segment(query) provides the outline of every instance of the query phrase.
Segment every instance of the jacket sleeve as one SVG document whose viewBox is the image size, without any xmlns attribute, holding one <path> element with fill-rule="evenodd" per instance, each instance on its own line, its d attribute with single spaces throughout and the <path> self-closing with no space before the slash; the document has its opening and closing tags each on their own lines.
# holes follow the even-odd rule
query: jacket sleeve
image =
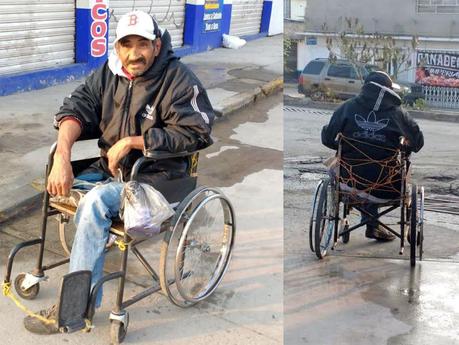
<svg viewBox="0 0 459 345">
<path fill-rule="evenodd" d="M 168 109 L 164 109 L 162 115 L 162 120 L 165 125 L 163 128 L 151 128 L 144 133 L 144 137 L 145 151 L 166 151 L 171 152 L 192 151 L 202 149 L 212 144 L 212 140 L 210 136 L 211 130 L 215 115 L 207 94 L 198 82 L 190 85 L 174 96 Z"/>
<path fill-rule="evenodd" d="M 60 121 L 66 117 L 75 117 L 80 123 L 82 130 L 79 140 L 86 139 L 91 139 L 98 138 L 100 135 L 99 123 L 100 123 L 102 103 L 102 83 L 104 68 L 104 66 L 90 75 L 83 84 L 77 87 L 69 96 L 65 98 L 62 106 L 54 118 L 54 125 L 57 130 Z"/>
<path fill-rule="evenodd" d="M 423 134 L 419 127 L 417 123 L 405 110 L 401 110 L 402 112 L 402 117 L 404 125 L 404 135 L 408 142 L 408 150 L 411 152 L 417 152 L 423 147 L 424 143 L 424 139 Z"/>
<path fill-rule="evenodd" d="M 343 104 L 334 112 L 330 120 L 329 124 L 324 126 L 322 130 L 321 136 L 322 144 L 331 149 L 336 150 L 338 149 L 338 143 L 336 139 L 337 135 L 343 130 L 345 122 L 345 104 Z"/>
</svg>

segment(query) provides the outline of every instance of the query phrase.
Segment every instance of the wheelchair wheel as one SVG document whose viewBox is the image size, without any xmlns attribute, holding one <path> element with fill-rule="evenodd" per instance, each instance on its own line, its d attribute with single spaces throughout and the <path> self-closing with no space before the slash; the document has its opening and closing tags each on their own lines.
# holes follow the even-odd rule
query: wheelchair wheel
<svg viewBox="0 0 459 345">
<path fill-rule="evenodd" d="M 341 236 L 342 238 L 343 243 L 346 244 L 350 241 L 350 232 L 347 232 Z M 349 226 L 346 222 L 342 227 L 342 231 L 347 231 L 345 230 L 349 229 Z M 345 222 L 345 220 L 342 220 L 342 222 Z"/>
<path fill-rule="evenodd" d="M 110 331 L 110 340 L 111 344 L 116 345 L 117 345 L 123 342 L 125 338 L 127 333 L 127 329 L 128 325 L 126 325 L 122 322 L 118 320 L 111 320 Z"/>
<path fill-rule="evenodd" d="M 418 232 L 417 241 L 419 257 L 419 260 L 422 261 L 423 255 L 423 241 L 424 239 L 423 234 L 424 212 L 424 187 L 421 186 L 418 190 L 419 198 L 418 196 L 419 204 L 419 209 L 418 213 L 419 217 L 418 222 Z"/>
<path fill-rule="evenodd" d="M 315 227 L 316 220 L 315 215 L 319 198 L 323 184 L 324 180 L 322 180 L 324 179 L 320 180 L 317 186 L 315 191 L 313 200 L 309 223 L 309 242 L 310 248 L 312 252 L 315 252 L 314 247 L 314 240 L 313 235 Z"/>
<path fill-rule="evenodd" d="M 39 292 L 40 288 L 39 283 L 37 283 L 29 288 L 24 290 L 21 286 L 27 274 L 23 273 L 19 273 L 16 277 L 14 281 L 14 286 L 16 291 L 20 297 L 27 300 L 31 300 L 35 299 Z"/>
<path fill-rule="evenodd" d="M 417 232 L 417 188 L 415 184 L 412 185 L 411 196 L 410 215 L 409 224 L 410 230 L 409 235 L 410 241 L 410 263 L 413 268 L 415 266 L 416 258 L 416 250 L 417 244 L 416 240 Z"/>
<path fill-rule="evenodd" d="M 315 239 L 314 247 L 316 255 L 320 260 L 326 255 L 329 248 L 333 241 L 333 237 L 335 229 L 336 215 L 336 208 L 334 194 L 334 189 L 330 183 L 330 179 L 325 179 L 320 192 L 319 200 L 315 214 L 314 240 Z"/>
<path fill-rule="evenodd" d="M 231 203 L 222 192 L 214 188 L 202 187 L 192 192 L 179 206 L 174 217 L 172 231 L 166 234 L 161 250 L 160 265 L 160 281 L 162 289 L 173 303 L 181 307 L 188 307 L 206 298 L 212 294 L 220 283 L 229 264 L 235 236 L 235 220 L 234 213 Z"/>
</svg>

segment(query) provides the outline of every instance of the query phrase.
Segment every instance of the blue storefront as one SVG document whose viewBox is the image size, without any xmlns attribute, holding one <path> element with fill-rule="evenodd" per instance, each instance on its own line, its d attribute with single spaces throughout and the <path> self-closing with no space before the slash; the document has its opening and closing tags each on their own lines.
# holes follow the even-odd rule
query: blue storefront
<svg viewBox="0 0 459 345">
<path fill-rule="evenodd" d="M 9 52 L 0 52 L 0 96 L 46 87 L 82 77 L 103 63 L 111 50 L 117 21 L 121 15 L 133 9 L 143 10 L 154 15 L 161 27 L 165 28 L 171 33 L 174 49 L 179 56 L 200 52 L 221 46 L 223 34 L 242 32 L 239 36 L 248 39 L 254 39 L 267 35 L 271 16 L 272 0 L 249 0 L 244 3 L 253 2 L 257 6 L 244 9 L 238 0 L 161 0 L 142 6 L 137 6 L 134 0 L 89 0 L 65 1 L 44 0 L 39 7 L 29 6 L 25 14 L 25 7 L 0 4 L 0 10 L 8 10 L 11 14 L 0 18 L 0 33 L 14 41 Z M 246 18 L 245 23 L 252 22 L 251 27 L 238 31 L 241 12 Z M 29 16 L 32 11 L 37 11 L 38 16 Z M 15 26 L 10 23 L 19 21 L 24 23 Z M 26 0 L 17 0 L 26 6 Z M 45 38 L 43 32 L 48 33 Z"/>
</svg>

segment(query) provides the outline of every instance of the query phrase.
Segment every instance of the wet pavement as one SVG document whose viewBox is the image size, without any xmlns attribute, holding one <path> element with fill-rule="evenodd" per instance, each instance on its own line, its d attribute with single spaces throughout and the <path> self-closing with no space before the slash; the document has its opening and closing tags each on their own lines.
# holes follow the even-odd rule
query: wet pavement
<svg viewBox="0 0 459 345">
<path fill-rule="evenodd" d="M 232 202 L 236 212 L 237 233 L 232 263 L 221 285 L 209 299 L 189 309 L 180 309 L 174 306 L 162 295 L 156 294 L 128 308 L 130 315 L 130 325 L 125 343 L 148 344 L 194 344 L 250 344 L 259 345 L 281 344 L 283 335 L 282 304 L 282 153 L 282 96 L 277 94 L 220 121 L 215 127 L 213 133 L 215 144 L 201 153 L 200 158 L 198 183 L 221 188 Z M 103 304 L 94 321 L 96 327 L 89 335 L 78 332 L 70 335 L 40 336 L 30 335 L 22 326 L 23 313 L 7 298 L 0 298 L 0 310 L 10 316 L 0 326 L 3 341 L 8 344 L 27 344 L 31 342 L 53 344 L 107 344 L 109 340 L 109 326 L 108 317 L 115 294 L 116 282 L 111 281 L 105 290 Z M 14 244 L 37 236 L 41 213 L 37 208 L 23 217 L 3 224 L 0 234 L 0 263 L 3 277 L 6 257 Z M 55 303 L 59 278 L 67 272 L 65 266 L 49 271 L 50 281 L 42 283 L 40 293 L 36 300 L 26 301 L 26 305 L 34 311 Z M 126 295 L 132 295 L 152 280 L 132 256 L 129 261 L 129 281 L 126 287 Z M 32 269 L 35 261 L 36 250 L 29 248 L 18 254 L 14 265 L 14 274 Z M 60 247 L 56 231 L 52 231 L 56 221 L 50 220 L 52 224 L 48 233 L 50 240 L 45 261 L 62 257 L 63 251 Z M 140 249 L 147 259 L 154 263 L 153 267 L 157 268 L 160 239 L 141 245 Z M 106 267 L 108 271 L 116 269 L 118 250 L 109 253 Z M 68 229 L 71 235 L 74 228 L 69 225 Z"/>
<path fill-rule="evenodd" d="M 320 144 L 320 128 L 330 120 L 331 112 L 325 110 L 290 107 L 285 107 L 284 118 L 284 345 L 313 344 L 365 345 L 369 344 L 412 345 L 437 344 L 459 344 L 459 322 L 457 288 L 459 268 L 459 216 L 426 212 L 425 221 L 424 260 L 411 269 L 409 263 L 408 246 L 403 256 L 398 255 L 399 243 L 379 243 L 365 238 L 361 230 L 354 231 L 348 244 L 338 243 L 338 247 L 320 262 L 309 247 L 307 228 L 314 189 L 317 183 L 325 175 L 325 168 L 321 162 L 333 153 Z M 453 176 L 457 182 L 459 162 L 455 151 L 450 144 L 456 141 L 459 126 L 455 124 L 420 120 L 419 124 L 425 133 L 426 145 L 422 151 L 412 157 L 415 181 L 425 186 L 427 197 L 434 192 L 443 197 L 453 182 L 432 178 L 438 176 Z M 394 212 L 394 217 L 386 217 L 388 224 L 396 224 L 398 213 Z M 359 215 L 352 215 L 350 219 L 358 219 Z"/>
</svg>

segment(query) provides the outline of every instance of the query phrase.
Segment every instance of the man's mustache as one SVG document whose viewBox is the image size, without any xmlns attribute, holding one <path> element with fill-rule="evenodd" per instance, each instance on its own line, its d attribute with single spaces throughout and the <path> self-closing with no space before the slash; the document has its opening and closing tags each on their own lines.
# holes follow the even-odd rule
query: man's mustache
<svg viewBox="0 0 459 345">
<path fill-rule="evenodd" d="M 128 64 L 132 64 L 141 63 L 146 64 L 146 60 L 143 58 L 139 58 L 134 60 L 130 60 L 129 59 Z"/>
</svg>

